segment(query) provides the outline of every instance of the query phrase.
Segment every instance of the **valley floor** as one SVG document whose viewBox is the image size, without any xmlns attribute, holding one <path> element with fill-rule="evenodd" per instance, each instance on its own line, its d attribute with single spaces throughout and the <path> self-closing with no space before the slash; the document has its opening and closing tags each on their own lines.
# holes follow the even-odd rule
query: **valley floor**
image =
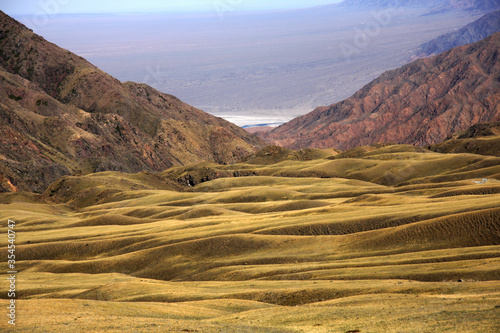
<svg viewBox="0 0 500 333">
<path fill-rule="evenodd" d="M 5 312 L 10 300 L 4 287 L 0 293 L 1 331 L 25 332 L 413 332 L 494 332 L 500 329 L 500 158 L 470 154 L 441 154 L 410 146 L 382 146 L 360 148 L 339 154 L 332 150 L 289 151 L 272 147 L 242 163 L 224 166 L 210 163 L 170 169 L 158 175 L 144 173 L 131 175 L 108 172 L 79 177 L 66 177 L 55 183 L 42 195 L 15 193 L 0 195 L 1 240 L 0 257 L 8 258 L 6 219 L 15 220 L 17 273 L 16 327 L 8 325 Z M 7 260 L 2 260 L 0 279 L 6 280 Z"/>
</svg>

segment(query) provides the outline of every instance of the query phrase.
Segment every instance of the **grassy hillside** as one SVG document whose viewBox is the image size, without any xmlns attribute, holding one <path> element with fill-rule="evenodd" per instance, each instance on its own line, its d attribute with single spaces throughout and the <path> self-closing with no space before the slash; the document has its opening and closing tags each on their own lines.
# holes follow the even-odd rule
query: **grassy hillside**
<svg viewBox="0 0 500 333">
<path fill-rule="evenodd" d="M 190 106 L 171 95 L 160 92 L 145 84 L 119 81 L 78 56 L 49 42 L 0 10 L 0 192 L 31 191 L 41 193 L 52 183 L 64 175 L 80 175 L 103 171 L 115 171 L 131 173 L 146 171 L 157 172 L 173 166 L 184 165 L 208 160 L 218 163 L 231 163 L 256 152 L 266 144 L 235 125 Z"/>
<path fill-rule="evenodd" d="M 443 142 L 429 147 L 430 150 L 441 153 L 471 153 L 483 155 L 487 155 L 500 157 L 500 122 L 491 122 L 493 123 L 478 124 L 468 129 L 468 130 L 456 133 Z"/>
<path fill-rule="evenodd" d="M 494 332 L 500 328 L 500 157 L 469 154 L 442 154 L 410 146 L 379 146 L 361 147 L 342 153 L 332 150 L 312 150 L 294 151 L 270 147 L 241 163 L 225 166 L 209 163 L 173 168 L 159 174 L 144 173 L 132 175 L 108 172 L 78 177 L 63 177 L 42 195 L 14 193 L 0 195 L 1 233 L 6 234 L 6 219 L 16 220 L 19 299 L 17 332 L 346 332 Z M 7 257 L 5 236 L 0 242 L 0 256 Z M 8 303 L 6 291 L 2 290 L 0 301 L 2 308 Z"/>
</svg>

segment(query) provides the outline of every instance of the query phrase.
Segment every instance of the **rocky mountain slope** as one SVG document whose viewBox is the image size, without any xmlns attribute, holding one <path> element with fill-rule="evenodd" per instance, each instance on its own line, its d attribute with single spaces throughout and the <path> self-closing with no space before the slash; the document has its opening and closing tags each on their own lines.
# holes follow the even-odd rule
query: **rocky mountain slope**
<svg viewBox="0 0 500 333">
<path fill-rule="evenodd" d="M 496 32 L 500 31 L 500 10 L 487 14 L 479 19 L 459 30 L 441 36 L 420 46 L 415 52 L 417 57 L 425 57 L 435 55 L 449 50 L 455 47 L 473 43 L 481 40 Z"/>
<path fill-rule="evenodd" d="M 4 13 L 0 12 L 0 182 L 0 191 L 27 190 L 42 191 L 53 181 L 63 175 L 78 174 L 109 170 L 126 172 L 159 171 L 168 167 L 207 160 L 222 163 L 233 162 L 265 146 L 262 141 L 233 124 L 187 105 L 173 96 L 159 92 L 146 85 L 130 82 L 122 83 L 78 56 L 47 41 Z"/>
<path fill-rule="evenodd" d="M 381 142 L 389 142 L 405 144 L 428 145 L 440 142 L 453 133 L 463 130 L 477 123 L 500 120 L 500 59 L 499 55 L 500 41 L 500 33 L 496 33 L 486 39 L 474 44 L 457 48 L 435 57 L 418 60 L 399 69 L 387 72 L 364 87 L 350 98 L 328 107 L 321 107 L 306 115 L 295 119 L 267 133 L 258 134 L 270 142 L 290 148 L 318 148 L 329 147 L 344 149 Z"/>
</svg>

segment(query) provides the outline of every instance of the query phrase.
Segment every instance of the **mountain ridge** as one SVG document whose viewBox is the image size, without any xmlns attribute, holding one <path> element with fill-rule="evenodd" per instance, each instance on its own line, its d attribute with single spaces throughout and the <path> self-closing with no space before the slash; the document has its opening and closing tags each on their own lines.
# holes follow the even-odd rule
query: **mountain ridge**
<svg viewBox="0 0 500 333">
<path fill-rule="evenodd" d="M 494 0 L 441 0 L 437 1 L 425 0 L 421 1 L 411 0 L 380 0 L 376 1 L 362 0 L 346 0 L 339 5 L 349 7 L 355 7 L 388 8 L 404 7 L 425 8 L 429 9 L 429 12 L 425 15 L 431 15 L 449 11 L 459 10 L 474 11 L 491 11 L 500 8 L 500 4 Z"/>
<path fill-rule="evenodd" d="M 483 123 L 477 124 L 464 131 L 457 132 L 447 138 L 443 142 L 427 147 L 431 150 L 440 153 L 467 153 L 500 157 L 500 122 L 492 122 L 490 123 Z"/>
<path fill-rule="evenodd" d="M 436 14 L 448 11 L 463 10 L 470 11 L 487 12 L 496 10 L 500 8 L 500 3 L 495 0 L 447 0 L 440 6 L 438 6 L 428 13 L 428 15 Z"/>
<path fill-rule="evenodd" d="M 500 92 L 498 80 L 498 74 L 500 70 L 499 57 L 500 33 L 496 33 L 482 41 L 471 45 L 459 47 L 437 56 L 415 61 L 398 69 L 386 72 L 360 90 L 350 98 L 327 107 L 320 107 L 305 116 L 299 117 L 267 133 L 258 133 L 258 135 L 269 142 L 293 149 L 312 148 L 336 148 L 342 150 L 380 142 L 387 142 L 403 144 L 428 145 L 440 142 L 453 133 L 468 128 L 476 123 L 500 120 Z"/>
<path fill-rule="evenodd" d="M 419 46 L 416 51 L 416 57 L 425 57 L 435 55 L 449 50 L 455 47 L 473 43 L 485 38 L 494 33 L 500 31 L 500 10 L 488 14 L 460 29 L 438 37 L 435 39 Z"/>
<path fill-rule="evenodd" d="M 109 170 L 125 172 L 160 171 L 169 167 L 207 160 L 223 164 L 233 162 L 266 146 L 261 140 L 233 124 L 188 105 L 171 95 L 162 93 L 144 84 L 129 82 L 122 83 L 82 58 L 47 41 L 4 13 L 0 12 L 0 99 L 0 131 L 4 134 L 0 151 L 0 175 L 14 186 L 3 187 L 3 191 L 12 189 L 41 191 L 62 175 L 77 174 Z M 19 149 L 20 141 L 27 148 Z"/>
</svg>

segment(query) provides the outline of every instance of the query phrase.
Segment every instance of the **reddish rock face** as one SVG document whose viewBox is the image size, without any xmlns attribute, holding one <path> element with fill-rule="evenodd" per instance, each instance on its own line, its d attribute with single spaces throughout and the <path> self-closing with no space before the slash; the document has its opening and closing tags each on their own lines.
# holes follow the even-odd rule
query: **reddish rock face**
<svg viewBox="0 0 500 333">
<path fill-rule="evenodd" d="M 341 150 L 380 142 L 385 143 L 411 144 L 424 146 L 440 142 L 452 134 L 466 129 L 475 124 L 500 120 L 500 51 L 500 33 L 497 33 L 475 44 L 456 48 L 434 57 L 415 61 L 399 69 L 387 72 L 367 85 L 349 99 L 325 108 L 319 108 L 304 116 L 295 119 L 267 133 L 258 133 L 259 136 L 267 141 L 292 149 L 333 147 Z"/>
<path fill-rule="evenodd" d="M 162 93 L 146 85 L 129 82 L 123 83 L 103 72 L 82 58 L 47 41 L 0 11 L 0 135 L 0 191 L 27 190 L 41 192 L 52 182 L 64 175 L 106 171 L 138 172 L 143 171 L 160 171 L 175 165 L 181 165 L 208 160 L 220 163 L 231 163 L 266 146 L 261 140 L 233 124 L 188 105 L 173 96 Z"/>
</svg>

